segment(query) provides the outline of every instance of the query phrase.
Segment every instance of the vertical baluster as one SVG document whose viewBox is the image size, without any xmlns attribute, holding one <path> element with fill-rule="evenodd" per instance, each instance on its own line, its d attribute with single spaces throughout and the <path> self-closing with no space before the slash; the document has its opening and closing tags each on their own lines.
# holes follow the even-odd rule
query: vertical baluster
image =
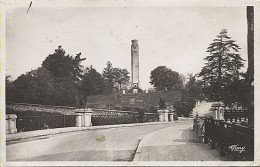
<svg viewBox="0 0 260 167">
<path fill-rule="evenodd" d="M 42 130 L 42 114 L 40 114 L 40 130 Z"/>
<path fill-rule="evenodd" d="M 30 128 L 30 117 L 28 115 L 28 129 L 27 129 L 29 132 Z"/>
<path fill-rule="evenodd" d="M 66 127 L 65 121 L 66 117 L 65 113 L 64 115 L 63 113 L 63 127 Z"/>
<path fill-rule="evenodd" d="M 215 133 L 214 131 L 215 127 L 214 123 L 215 125 L 215 123 L 211 117 L 211 124 L 212 128 L 211 129 L 211 134 L 210 132 L 211 136 L 211 149 L 214 149 L 215 147 L 215 135 L 214 137 Z"/>
<path fill-rule="evenodd" d="M 54 114 L 52 117 L 52 123 L 53 127 L 51 128 L 54 128 Z"/>
<path fill-rule="evenodd" d="M 205 132 L 204 137 L 205 135 L 204 140 L 204 144 L 207 144 L 208 142 L 208 118 L 205 118 L 205 125 L 204 123 L 205 128 Z M 194 121 L 195 121 L 195 120 L 194 119 Z"/>
</svg>

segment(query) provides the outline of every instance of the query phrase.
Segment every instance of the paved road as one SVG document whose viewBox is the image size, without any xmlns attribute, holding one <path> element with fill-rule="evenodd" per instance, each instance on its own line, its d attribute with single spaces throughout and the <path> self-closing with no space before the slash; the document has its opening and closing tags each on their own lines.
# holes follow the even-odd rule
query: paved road
<svg viewBox="0 0 260 167">
<path fill-rule="evenodd" d="M 210 149 L 209 145 L 201 143 L 195 143 L 193 140 L 193 131 L 191 127 L 191 123 L 187 123 L 186 125 L 175 126 L 162 129 L 148 135 L 143 138 L 139 145 L 135 155 L 134 161 L 226 161 L 231 159 L 227 157 L 220 156 L 219 150 L 214 149 Z"/>
<path fill-rule="evenodd" d="M 181 124 L 186 124 L 191 122 L 193 120 L 190 119 L 168 124 L 162 124 L 142 126 L 130 127 L 125 127 L 108 129 L 98 130 L 91 130 L 62 134 L 40 138 L 35 140 L 27 141 L 19 143 L 13 143 L 7 146 L 7 161 L 132 161 L 138 144 L 141 138 L 150 133 L 172 126 L 177 126 Z"/>
</svg>

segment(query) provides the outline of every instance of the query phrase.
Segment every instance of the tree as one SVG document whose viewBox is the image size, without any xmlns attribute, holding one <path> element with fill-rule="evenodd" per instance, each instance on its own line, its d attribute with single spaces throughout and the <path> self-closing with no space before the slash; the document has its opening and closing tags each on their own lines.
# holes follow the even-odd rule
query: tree
<svg viewBox="0 0 260 167">
<path fill-rule="evenodd" d="M 42 67 L 40 67 L 35 70 L 30 71 L 28 74 L 30 75 L 31 79 L 31 84 L 33 84 L 29 87 L 30 97 L 26 97 L 28 98 L 30 102 L 33 101 L 35 101 L 32 103 L 43 104 L 52 104 L 53 100 L 52 101 L 55 90 L 54 87 L 54 80 L 51 75 L 49 71 Z"/>
<path fill-rule="evenodd" d="M 196 79 L 196 76 L 191 73 L 187 75 L 189 76 L 188 81 L 185 85 L 185 93 L 182 93 L 188 95 L 185 97 L 189 97 L 189 102 L 191 106 L 191 108 L 193 108 L 196 102 L 196 100 L 202 100 L 202 93 L 203 95 L 202 89 L 202 85 L 200 81 Z"/>
<path fill-rule="evenodd" d="M 39 68 L 31 71 L 21 75 L 12 83 L 13 85 L 14 97 L 10 98 L 15 102 L 33 103 L 38 104 L 52 104 L 53 100 L 53 95 L 54 91 L 53 80 L 50 73 L 45 69 L 45 68 L 41 67 Z"/>
<path fill-rule="evenodd" d="M 174 71 L 173 71 L 165 66 L 160 66 L 151 71 L 150 82 L 155 88 L 158 91 L 167 91 L 178 90 L 182 88 L 183 86 L 183 79 L 179 73 Z"/>
<path fill-rule="evenodd" d="M 165 100 L 161 98 L 159 100 L 159 109 L 166 109 L 166 107 Z"/>
<path fill-rule="evenodd" d="M 248 62 L 247 77 L 247 81 L 248 85 L 251 85 L 253 83 L 254 79 L 254 7 L 252 6 L 247 6 L 247 13 L 248 31 Z"/>
<path fill-rule="evenodd" d="M 224 88 L 234 80 L 239 78 L 239 71 L 243 65 L 243 61 L 244 61 L 238 53 L 240 48 L 227 34 L 227 30 L 223 29 L 217 37 L 210 45 L 207 49 L 207 52 L 210 54 L 204 60 L 206 61 L 205 65 L 202 69 L 199 75 L 202 79 L 204 83 L 206 93 L 211 93 L 213 100 L 219 100 L 223 99 L 224 95 Z"/>
<path fill-rule="evenodd" d="M 77 106 L 81 105 L 79 103 L 80 99 L 79 94 L 79 90 L 76 84 L 70 78 L 66 78 L 64 77 L 62 78 L 56 78 L 54 82 L 54 86 L 55 88 L 53 102 L 55 105 L 66 106 Z"/>
<path fill-rule="evenodd" d="M 80 63 L 85 60 L 85 58 L 81 58 L 81 53 L 78 54 L 74 57 L 66 54 L 65 50 L 61 47 L 63 46 L 58 46 L 58 49 L 55 49 L 55 53 L 51 54 L 43 61 L 42 66 L 48 70 L 51 74 L 54 80 L 54 85 L 55 89 L 53 102 L 57 105 L 70 105 L 77 106 L 79 102 L 79 95 L 78 97 L 79 90 L 77 86 L 77 82 L 81 80 L 83 76 L 83 67 Z"/>
<path fill-rule="evenodd" d="M 104 82 L 101 74 L 96 71 L 92 66 L 86 68 L 84 76 L 81 82 L 81 87 L 80 85 L 81 91 L 85 96 L 101 94 L 103 92 L 104 86 Z"/>
<path fill-rule="evenodd" d="M 225 93 L 225 97 L 224 95 L 223 100 L 226 104 L 238 103 L 244 105 L 242 106 L 246 106 L 246 102 L 248 98 L 247 97 L 247 92 L 245 80 L 244 75 L 245 74 L 241 74 L 243 75 L 241 79 L 236 79 L 234 80 L 225 87 L 223 88 Z"/>
<path fill-rule="evenodd" d="M 5 84 L 6 90 L 6 101 L 9 102 L 15 102 L 15 88 L 12 81 L 10 80 L 11 76 L 12 75 L 7 75 L 5 78 L 5 82 L 6 86 Z"/>
<path fill-rule="evenodd" d="M 35 70 L 31 70 L 31 71 L 21 75 L 12 83 L 15 94 L 12 99 L 16 102 L 35 103 L 41 104 L 64 105 L 74 106 L 78 105 L 79 98 L 78 95 L 78 88 L 76 84 L 82 77 L 82 67 L 80 64 L 84 59 L 80 58 L 81 52 L 74 57 L 69 55 L 65 55 L 65 52 L 61 46 L 59 46 L 54 53 L 49 55 L 43 62 L 41 67 Z"/>
<path fill-rule="evenodd" d="M 116 84 L 117 82 L 120 91 L 121 91 L 122 85 L 127 85 L 125 84 L 129 83 L 130 76 L 129 75 L 129 71 L 128 73 L 127 69 L 113 68 L 114 80 Z"/>
<path fill-rule="evenodd" d="M 107 65 L 104 69 L 102 75 L 105 83 L 105 87 L 106 91 L 105 93 L 112 93 L 112 90 L 113 92 L 115 82 L 114 81 L 114 73 L 112 64 L 109 60 L 106 65 Z"/>
<path fill-rule="evenodd" d="M 248 66 L 246 79 L 247 93 L 248 91 L 246 98 L 247 96 L 247 103 L 246 105 L 249 111 L 249 124 L 250 126 L 254 126 L 254 6 L 247 6 L 247 15 L 248 33 L 247 39 L 248 43 Z"/>
<path fill-rule="evenodd" d="M 180 115 L 189 116 L 190 112 L 192 111 L 195 105 L 197 100 L 199 100 L 203 99 L 202 94 L 203 96 L 202 90 L 202 86 L 201 81 L 200 81 L 196 79 L 196 75 L 194 75 L 191 73 L 189 74 L 188 75 L 188 80 L 185 84 L 184 89 L 180 90 L 182 91 L 182 98 L 181 102 L 176 102 L 174 105 L 174 106 L 177 111 L 179 116 Z"/>
<path fill-rule="evenodd" d="M 66 53 L 62 46 L 58 46 L 58 49 L 55 49 L 55 53 L 51 54 L 43 61 L 42 66 L 48 70 L 52 75 L 55 78 L 69 78 L 74 82 L 76 82 L 80 80 L 83 76 L 83 66 L 80 65 L 83 60 L 85 60 L 85 58 L 80 58 L 81 54 L 81 53 L 78 54 L 74 57 L 69 55 L 65 55 Z"/>
</svg>

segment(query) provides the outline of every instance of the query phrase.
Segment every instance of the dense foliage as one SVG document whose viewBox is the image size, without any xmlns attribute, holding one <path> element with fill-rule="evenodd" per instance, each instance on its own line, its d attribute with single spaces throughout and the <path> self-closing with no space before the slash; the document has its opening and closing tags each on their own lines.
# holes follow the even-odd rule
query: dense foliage
<svg viewBox="0 0 260 167">
<path fill-rule="evenodd" d="M 224 101 L 228 103 L 237 102 L 241 99 L 235 95 L 237 91 L 241 93 L 244 89 L 243 82 L 244 78 L 240 71 L 244 64 L 239 52 L 240 47 L 227 35 L 227 30 L 223 29 L 220 33 L 213 41 L 208 48 L 207 51 L 210 54 L 203 60 L 207 61 L 199 74 L 203 82 L 204 89 L 203 90 L 204 92 L 210 100 L 220 101 Z"/>
<path fill-rule="evenodd" d="M 151 71 L 150 80 L 151 80 L 150 83 L 154 86 L 156 91 L 167 91 L 178 90 L 182 88 L 183 86 L 183 82 L 184 82 L 181 76 L 178 72 L 173 71 L 165 66 L 160 66 Z"/>
<path fill-rule="evenodd" d="M 86 96 L 102 94 L 102 93 L 104 90 L 104 82 L 101 74 L 96 71 L 92 66 L 85 68 L 85 72 L 82 80 L 80 81 L 79 86 L 83 95 L 86 97 Z"/>
<path fill-rule="evenodd" d="M 85 104 L 88 96 L 111 93 L 115 90 L 121 90 L 121 86 L 129 82 L 129 72 L 125 69 L 113 68 L 111 63 L 109 61 L 102 75 L 93 68 L 92 66 L 84 68 L 81 64 L 86 58 L 81 58 L 81 52 L 74 57 L 66 53 L 62 46 L 58 46 L 58 48 L 43 61 L 41 67 L 21 75 L 15 80 L 11 81 L 9 76 L 6 77 L 6 102 L 16 102 L 42 104 L 72 106 L 81 106 Z"/>
</svg>

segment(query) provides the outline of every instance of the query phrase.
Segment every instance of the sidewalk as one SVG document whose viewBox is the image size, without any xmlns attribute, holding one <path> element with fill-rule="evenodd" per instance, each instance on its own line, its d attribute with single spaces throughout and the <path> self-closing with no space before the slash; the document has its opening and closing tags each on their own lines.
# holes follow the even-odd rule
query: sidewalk
<svg viewBox="0 0 260 167">
<path fill-rule="evenodd" d="M 142 123 L 126 124 L 108 125 L 99 126 L 83 127 L 71 127 L 61 128 L 49 129 L 32 131 L 15 133 L 16 134 L 7 134 L 6 137 L 6 142 L 15 141 L 26 139 L 28 139 L 45 136 L 51 135 L 55 135 L 57 134 L 73 132 L 89 130 L 93 130 L 108 129 L 113 128 L 128 127 L 141 126 L 159 124 L 169 124 L 178 122 L 182 120 L 184 118 L 180 118 L 180 120 L 179 121 L 169 122 L 152 122 Z"/>
<path fill-rule="evenodd" d="M 141 140 L 139 144 L 133 161 L 222 161 L 229 160 L 225 157 L 221 157 L 216 149 L 212 150 L 208 145 L 201 143 L 197 143 L 193 142 L 193 138 L 192 123 L 190 122 L 184 125 L 174 126 L 157 131 L 146 136 Z"/>
</svg>

